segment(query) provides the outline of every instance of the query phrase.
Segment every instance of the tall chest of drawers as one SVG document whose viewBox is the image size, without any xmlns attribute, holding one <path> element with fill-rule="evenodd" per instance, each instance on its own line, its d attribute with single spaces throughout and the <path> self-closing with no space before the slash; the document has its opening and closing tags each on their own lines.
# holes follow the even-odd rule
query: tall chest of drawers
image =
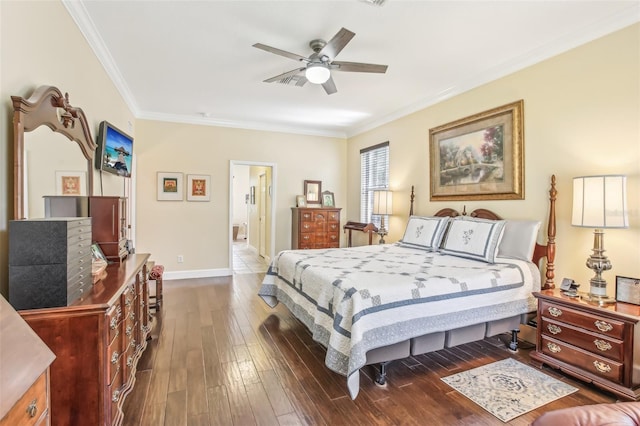
<svg viewBox="0 0 640 426">
<path fill-rule="evenodd" d="M 620 302 L 607 306 L 600 306 L 562 295 L 558 290 L 548 290 L 533 294 L 538 298 L 538 321 L 536 350 L 530 356 L 534 362 L 547 364 L 581 380 L 592 383 L 625 399 L 638 401 L 640 396 L 640 307 Z"/>
<path fill-rule="evenodd" d="M 91 263 L 91 243 L 92 235 L 90 218 L 49 218 L 47 219 L 18 220 L 9 222 L 9 300 L 15 309 L 29 309 L 67 306 L 87 292 L 92 286 Z"/>
<path fill-rule="evenodd" d="M 292 249 L 338 248 L 340 247 L 340 208 L 292 208 Z"/>
</svg>

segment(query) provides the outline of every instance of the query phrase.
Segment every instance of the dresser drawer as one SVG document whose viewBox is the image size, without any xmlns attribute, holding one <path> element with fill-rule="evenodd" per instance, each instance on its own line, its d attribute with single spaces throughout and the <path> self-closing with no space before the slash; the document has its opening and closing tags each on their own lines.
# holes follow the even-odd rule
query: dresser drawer
<svg viewBox="0 0 640 426">
<path fill-rule="evenodd" d="M 118 406 L 122 398 L 122 388 L 123 382 L 122 377 L 122 373 L 119 369 L 111 384 L 107 386 L 107 393 L 108 397 L 111 402 L 111 421 L 117 417 L 119 411 Z M 110 421 L 108 424 L 112 424 Z"/>
<path fill-rule="evenodd" d="M 330 232 L 335 233 L 337 236 L 339 233 L 340 229 L 339 222 L 329 222 L 327 225 L 327 231 Z"/>
<path fill-rule="evenodd" d="M 542 317 L 542 333 L 557 339 L 571 344 L 596 354 L 609 358 L 613 360 L 622 362 L 624 354 L 624 342 L 622 341 L 606 337 L 601 334 L 592 333 L 561 322 L 558 322 Z"/>
<path fill-rule="evenodd" d="M 123 348 L 123 339 L 119 336 L 113 340 L 108 347 L 107 356 L 107 376 L 109 384 L 113 382 L 114 378 L 118 373 L 120 369 L 120 364 L 123 354 L 126 350 L 126 348 Z"/>
<path fill-rule="evenodd" d="M 41 419 L 48 416 L 49 410 L 47 392 L 47 376 L 44 372 L 34 383 L 20 399 L 9 411 L 0 422 L 0 426 L 8 426 L 23 425 L 28 426 L 42 424 Z"/>
<path fill-rule="evenodd" d="M 325 211 L 321 211 L 317 212 L 313 212 L 313 218 L 314 222 L 318 223 L 319 222 L 324 222 L 328 221 L 329 213 Z"/>
<path fill-rule="evenodd" d="M 556 359 L 578 367 L 584 370 L 614 382 L 621 383 L 623 378 L 624 368 L 623 364 L 604 357 L 598 356 L 569 344 L 563 342 L 549 337 L 544 334 L 541 339 L 543 353 Z"/>
<path fill-rule="evenodd" d="M 299 240 L 299 244 L 300 248 L 313 248 L 316 242 L 316 234 L 314 233 L 305 233 L 300 235 Z"/>
<path fill-rule="evenodd" d="M 306 233 L 315 232 L 317 228 L 315 222 L 302 222 L 300 223 L 300 227 L 299 229 L 300 233 Z"/>
<path fill-rule="evenodd" d="M 337 225 L 339 228 L 340 214 L 338 211 L 330 211 L 332 212 L 328 212 L 328 221 L 331 222 L 336 222 L 339 224 Z"/>
<path fill-rule="evenodd" d="M 106 315 L 107 324 L 108 330 L 108 345 L 120 334 L 121 323 L 123 314 L 121 306 L 119 302 L 118 302 L 109 309 Z"/>
<path fill-rule="evenodd" d="M 618 339 L 622 339 L 624 335 L 625 324 L 623 322 L 597 316 L 562 306 L 557 305 L 544 301 L 540 301 L 540 310 L 542 317 L 556 320 L 595 332 L 601 334 Z"/>
</svg>

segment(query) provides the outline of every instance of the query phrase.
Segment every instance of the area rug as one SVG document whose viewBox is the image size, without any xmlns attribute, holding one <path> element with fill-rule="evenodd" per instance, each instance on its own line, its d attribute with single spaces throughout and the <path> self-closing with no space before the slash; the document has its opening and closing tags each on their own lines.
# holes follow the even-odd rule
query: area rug
<svg viewBox="0 0 640 426">
<path fill-rule="evenodd" d="M 510 358 L 442 378 L 444 382 L 465 396 L 502 421 L 507 422 L 527 412 L 577 391 L 578 389 L 554 378 L 548 376 L 541 371 Z"/>
</svg>

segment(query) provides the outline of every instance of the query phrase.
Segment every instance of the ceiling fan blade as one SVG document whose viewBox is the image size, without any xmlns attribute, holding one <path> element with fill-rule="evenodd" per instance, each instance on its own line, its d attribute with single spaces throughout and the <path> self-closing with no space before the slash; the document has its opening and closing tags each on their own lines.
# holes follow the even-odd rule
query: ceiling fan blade
<svg viewBox="0 0 640 426">
<path fill-rule="evenodd" d="M 297 74 L 304 71 L 307 68 L 298 68 L 300 69 L 295 69 L 281 74 L 270 78 L 263 81 L 268 83 L 278 81 L 283 79 Z"/>
<path fill-rule="evenodd" d="M 344 28 L 342 28 L 334 36 L 318 53 L 318 57 L 322 57 L 324 55 L 328 56 L 330 59 L 334 59 L 341 51 L 351 40 L 356 34 Z"/>
<path fill-rule="evenodd" d="M 383 73 L 385 73 L 388 67 L 387 65 L 372 64 L 364 63 L 353 62 L 333 61 L 331 64 L 331 68 L 338 71 L 353 72 Z"/>
<path fill-rule="evenodd" d="M 322 84 L 323 87 L 327 94 L 329 95 L 337 92 L 337 89 L 335 85 L 334 81 L 332 77 L 330 77 L 326 82 Z"/>
<path fill-rule="evenodd" d="M 265 51 L 299 61 L 310 62 L 310 59 L 294 53 L 289 52 L 276 48 L 266 45 L 259 43 L 257 43 L 252 46 Z"/>
</svg>

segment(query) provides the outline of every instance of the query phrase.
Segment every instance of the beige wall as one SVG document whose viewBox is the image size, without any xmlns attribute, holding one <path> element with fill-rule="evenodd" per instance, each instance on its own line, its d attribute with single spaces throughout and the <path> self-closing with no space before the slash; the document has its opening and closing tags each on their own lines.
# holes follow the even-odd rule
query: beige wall
<svg viewBox="0 0 640 426">
<path fill-rule="evenodd" d="M 468 211 L 483 206 L 509 218 L 535 218 L 547 221 L 549 177 L 554 173 L 558 179 L 557 230 L 557 277 L 569 276 L 588 287 L 588 279 L 593 275 L 584 264 L 592 246 L 592 230 L 570 226 L 572 178 L 581 175 L 619 173 L 628 175 L 629 229 L 605 230 L 605 247 L 614 269 L 604 275 L 611 284 L 616 274 L 640 278 L 640 222 L 639 217 L 640 165 L 640 24 L 628 28 L 476 89 L 350 139 L 348 143 L 348 197 L 350 211 L 359 211 L 359 152 L 361 148 L 390 140 L 390 186 L 394 192 L 394 215 L 391 219 L 389 241 L 401 239 L 409 208 L 409 192 L 412 184 L 416 190 L 416 214 L 430 214 L 447 205 L 461 210 L 465 204 Z M 452 202 L 429 202 L 429 129 L 486 110 L 515 101 L 524 99 L 525 157 L 525 201 Z M 609 285 L 609 292 L 613 293 L 614 285 Z"/>
<path fill-rule="evenodd" d="M 224 273 L 229 267 L 229 191 L 230 161 L 274 163 L 277 173 L 274 181 L 275 209 L 275 252 L 290 248 L 291 207 L 295 205 L 295 196 L 303 193 L 303 180 L 308 179 L 321 180 L 324 188 L 335 192 L 337 206 L 343 206 L 346 201 L 346 141 L 342 139 L 195 125 L 138 120 L 136 127 L 137 185 L 137 251 L 152 252 L 154 259 L 165 265 L 171 276 L 189 276 Z M 156 175 L 157 171 L 208 174 L 212 176 L 211 201 L 205 203 L 156 201 Z M 177 264 L 177 255 L 184 255 L 184 263 Z M 251 184 L 258 185 L 257 174 Z"/>
</svg>

